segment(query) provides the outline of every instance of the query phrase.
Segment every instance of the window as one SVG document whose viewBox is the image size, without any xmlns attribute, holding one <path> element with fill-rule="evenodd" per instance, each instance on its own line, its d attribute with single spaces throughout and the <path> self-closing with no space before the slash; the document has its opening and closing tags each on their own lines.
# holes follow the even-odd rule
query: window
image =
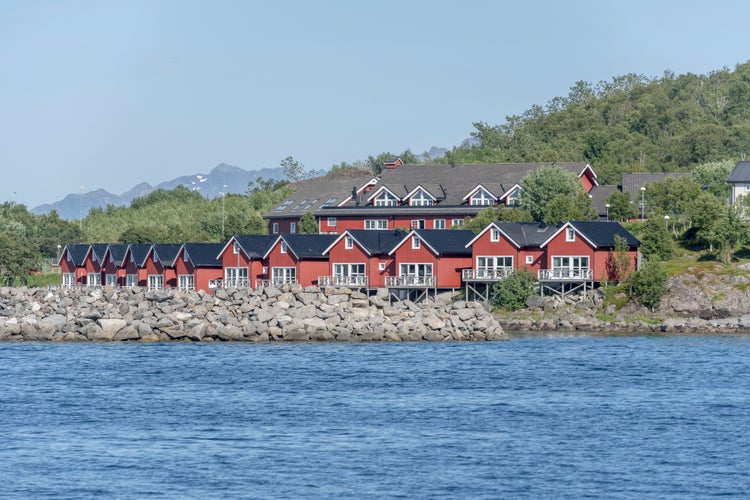
<svg viewBox="0 0 750 500">
<path fill-rule="evenodd" d="M 116 274 L 106 274 L 105 281 L 106 279 L 106 285 L 109 286 L 116 286 L 117 284 L 117 278 Z"/>
<path fill-rule="evenodd" d="M 63 273 L 62 276 L 62 286 L 64 287 L 68 287 L 75 286 L 76 284 L 76 280 L 75 273 Z"/>
<path fill-rule="evenodd" d="M 279 224 L 277 223 L 273 223 L 272 228 L 272 233 L 274 234 L 278 234 L 279 230 Z"/>
<path fill-rule="evenodd" d="M 148 287 L 150 290 L 154 290 L 163 288 L 163 275 L 148 275 Z"/>
<path fill-rule="evenodd" d="M 345 249 L 352 249 L 353 247 L 353 238 L 349 237 L 351 236 L 346 236 L 345 239 Z"/>
<path fill-rule="evenodd" d="M 399 201 L 398 199 L 387 191 L 384 190 L 381 194 L 374 199 L 373 204 L 375 206 L 384 207 L 397 206 Z"/>
<path fill-rule="evenodd" d="M 506 199 L 506 205 L 511 206 L 520 206 L 521 201 L 521 197 L 522 191 L 520 187 L 511 192 Z"/>
<path fill-rule="evenodd" d="M 750 191 L 750 184 L 745 184 L 745 189 L 746 191 Z"/>
<path fill-rule="evenodd" d="M 498 274 L 513 271 L 513 260 L 512 256 L 478 256 L 476 262 L 476 270 L 477 278 L 496 278 Z"/>
<path fill-rule="evenodd" d="M 435 201 L 433 197 L 423 190 L 421 188 L 418 192 L 409 199 L 409 206 L 433 206 Z"/>
<path fill-rule="evenodd" d="M 452 227 L 456 228 L 460 228 L 463 227 L 464 221 L 463 219 L 452 219 L 451 226 Z"/>
<path fill-rule="evenodd" d="M 240 248 L 239 243 L 235 241 L 233 245 L 233 254 L 239 254 L 239 250 Z"/>
<path fill-rule="evenodd" d="M 412 239 L 412 249 L 420 249 L 421 247 L 421 242 L 419 237 L 415 236 L 413 236 Z"/>
<path fill-rule="evenodd" d="M 490 241 L 493 242 L 499 242 L 500 240 L 500 233 L 499 229 L 495 228 L 492 228 L 490 234 Z"/>
<path fill-rule="evenodd" d="M 224 287 L 229 288 L 244 288 L 248 287 L 248 269 L 245 267 L 225 267 Z"/>
<path fill-rule="evenodd" d="M 411 223 L 411 229 L 425 229 L 425 220 L 421 219 L 419 220 L 412 220 Z"/>
<path fill-rule="evenodd" d="M 336 227 L 337 225 L 337 219 L 334 217 L 328 217 L 327 220 L 327 225 L 330 227 Z"/>
<path fill-rule="evenodd" d="M 433 221 L 433 225 L 434 229 L 445 229 L 446 225 L 445 224 L 445 219 L 436 219 Z"/>
<path fill-rule="evenodd" d="M 296 222 L 290 222 L 290 233 L 292 234 L 296 233 Z"/>
<path fill-rule="evenodd" d="M 527 255 L 525 258 L 526 265 L 527 264 L 533 264 L 534 258 L 532 255 Z"/>
<path fill-rule="evenodd" d="M 430 285 L 434 284 L 432 279 L 433 273 L 433 269 L 432 264 L 421 264 L 401 263 L 399 269 L 399 275 L 406 284 L 415 285 Z"/>
<path fill-rule="evenodd" d="M 566 231 L 566 242 L 574 242 L 575 240 L 575 231 L 572 227 L 568 227 Z"/>
<path fill-rule="evenodd" d="M 296 279 L 296 269 L 293 267 L 273 267 L 272 270 L 272 284 L 279 285 L 289 283 L 295 283 Z"/>
<path fill-rule="evenodd" d="M 475 206 L 486 206 L 494 204 L 494 196 L 490 195 L 488 192 L 483 189 L 479 189 L 475 194 L 470 197 L 470 205 Z"/>
<path fill-rule="evenodd" d="M 589 268 L 589 258 L 586 256 L 555 256 L 552 260 L 553 269 L 552 270 L 554 277 L 561 278 L 585 278 Z"/>
<path fill-rule="evenodd" d="M 126 277 L 126 285 L 127 287 L 131 287 L 138 286 L 138 278 L 137 274 L 127 274 Z"/>
<path fill-rule="evenodd" d="M 101 286 L 101 274 L 99 273 L 89 273 L 87 282 L 89 286 Z"/>
<path fill-rule="evenodd" d="M 364 229 L 369 230 L 388 230 L 388 221 L 385 219 L 366 219 L 364 222 Z"/>
<path fill-rule="evenodd" d="M 190 274 L 186 275 L 178 275 L 178 288 L 182 291 L 190 291 L 194 290 L 194 276 Z"/>
<path fill-rule="evenodd" d="M 365 277 L 365 264 L 333 264 L 333 272 L 334 276 L 339 277 Z"/>
<path fill-rule="evenodd" d="M 381 262 L 378 264 L 378 268 L 381 272 L 386 270 L 386 264 L 385 262 Z"/>
<path fill-rule="evenodd" d="M 280 253 L 284 254 L 288 253 L 287 252 L 288 247 L 286 242 L 284 241 L 283 240 L 280 244 Z"/>
</svg>

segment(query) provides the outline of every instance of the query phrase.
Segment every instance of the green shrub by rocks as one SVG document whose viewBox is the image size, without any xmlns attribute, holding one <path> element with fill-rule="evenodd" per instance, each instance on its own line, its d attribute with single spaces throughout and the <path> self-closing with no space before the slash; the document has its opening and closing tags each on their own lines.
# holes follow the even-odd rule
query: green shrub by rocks
<svg viewBox="0 0 750 500">
<path fill-rule="evenodd" d="M 493 287 L 493 304 L 506 309 L 517 310 L 525 307 L 525 303 L 528 296 L 535 294 L 536 288 L 536 280 L 534 274 L 529 271 L 516 271 L 503 280 L 497 283 Z"/>
</svg>

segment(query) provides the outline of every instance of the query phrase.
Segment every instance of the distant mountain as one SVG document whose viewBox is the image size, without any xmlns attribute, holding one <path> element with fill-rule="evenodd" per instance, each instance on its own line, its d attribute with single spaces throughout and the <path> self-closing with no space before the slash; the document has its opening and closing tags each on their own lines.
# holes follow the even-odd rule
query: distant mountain
<svg viewBox="0 0 750 500">
<path fill-rule="evenodd" d="M 70 193 L 60 201 L 50 204 L 45 204 L 35 207 L 31 211 L 37 214 L 44 214 L 56 209 L 61 218 L 70 220 L 79 219 L 86 216 L 91 208 L 98 207 L 106 207 L 109 203 L 118 206 L 129 206 L 133 199 L 144 196 L 157 189 L 171 190 L 178 186 L 182 185 L 199 192 L 208 199 L 220 196 L 222 192 L 240 194 L 245 192 L 249 181 L 254 181 L 258 178 L 280 180 L 284 178 L 283 168 L 279 167 L 248 171 L 238 167 L 222 163 L 214 168 L 207 174 L 198 174 L 179 177 L 175 179 L 161 183 L 154 187 L 147 183 L 140 183 L 129 190 L 120 195 L 113 194 L 103 189 L 99 189 L 85 193 Z M 322 175 L 319 171 L 313 175 Z"/>
<path fill-rule="evenodd" d="M 428 152 L 427 150 L 424 154 L 417 155 L 421 162 L 427 162 L 435 159 L 444 157 L 448 149 L 435 146 L 432 146 Z"/>
</svg>

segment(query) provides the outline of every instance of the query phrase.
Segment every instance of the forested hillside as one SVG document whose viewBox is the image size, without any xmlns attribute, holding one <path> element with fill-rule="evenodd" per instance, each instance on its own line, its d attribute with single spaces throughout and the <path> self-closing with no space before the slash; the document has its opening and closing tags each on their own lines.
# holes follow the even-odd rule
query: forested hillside
<svg viewBox="0 0 750 500">
<path fill-rule="evenodd" d="M 619 184 L 621 172 L 688 171 L 697 164 L 724 159 L 738 160 L 750 147 L 750 62 L 737 65 L 734 71 L 724 69 L 705 75 L 687 74 L 677 76 L 667 71 L 659 79 L 630 74 L 595 84 L 578 82 L 572 87 L 568 96 L 553 99 L 545 106 L 535 105 L 520 116 L 508 116 L 503 124 L 474 123 L 473 139 L 449 152 L 442 161 L 453 163 L 521 162 L 532 161 L 588 161 L 598 173 L 600 184 Z"/>
</svg>

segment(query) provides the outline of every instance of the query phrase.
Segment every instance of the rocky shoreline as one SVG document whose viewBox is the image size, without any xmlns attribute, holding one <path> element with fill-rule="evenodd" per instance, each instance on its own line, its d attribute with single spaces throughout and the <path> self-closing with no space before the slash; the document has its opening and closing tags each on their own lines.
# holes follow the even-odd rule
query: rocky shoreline
<svg viewBox="0 0 750 500">
<path fill-rule="evenodd" d="M 292 285 L 279 288 L 265 288 L 257 291 L 220 289 L 213 295 L 204 292 L 148 291 L 141 289 L 85 288 L 78 289 L 0 288 L 0 341 L 130 341 L 153 342 L 184 341 L 246 341 L 257 342 L 280 341 L 470 341 L 503 340 L 508 338 L 497 320 L 481 303 L 455 301 L 414 303 L 407 301 L 389 303 L 384 290 L 372 296 L 345 288 L 320 288 Z"/>
</svg>

